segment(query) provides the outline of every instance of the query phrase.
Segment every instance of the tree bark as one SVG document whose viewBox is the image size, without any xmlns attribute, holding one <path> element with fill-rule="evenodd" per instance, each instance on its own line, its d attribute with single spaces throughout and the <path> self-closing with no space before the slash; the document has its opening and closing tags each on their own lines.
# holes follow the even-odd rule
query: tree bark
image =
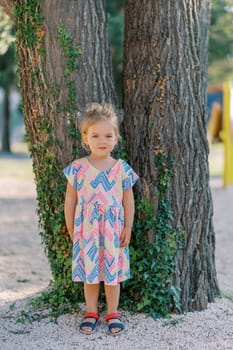
<svg viewBox="0 0 233 350">
<path fill-rule="evenodd" d="M 46 34 L 45 38 L 46 48 L 46 63 L 44 68 L 48 75 L 48 80 L 62 86 L 60 99 L 62 101 L 67 98 L 66 93 L 64 70 L 65 70 L 64 53 L 59 46 L 57 37 L 58 23 L 62 23 L 66 27 L 73 37 L 73 45 L 81 47 L 81 56 L 79 61 L 80 71 L 72 76 L 76 83 L 77 99 L 77 104 L 80 111 L 87 103 L 94 102 L 102 103 L 107 102 L 116 105 L 116 96 L 113 82 L 113 78 L 110 57 L 110 51 L 107 38 L 107 22 L 105 10 L 103 4 L 103 0 L 91 1 L 64 1 L 60 0 L 55 2 L 51 0 L 42 0 L 42 7 L 45 17 L 45 28 Z M 62 154 L 58 157 L 66 162 L 65 152 L 68 156 L 71 152 L 69 150 L 70 144 L 64 132 L 67 122 L 62 115 L 57 112 L 55 107 L 54 112 L 54 125 L 55 137 L 63 142 Z M 54 20 L 50 20 L 52 12 Z"/>
<path fill-rule="evenodd" d="M 208 153 L 208 146 L 206 134 L 206 105 L 207 59 L 208 46 L 209 0 L 199 1 L 184 0 L 176 1 L 140 1 L 126 0 L 125 7 L 125 47 L 124 70 L 124 96 L 125 130 L 127 147 L 131 163 L 141 177 L 140 196 L 145 197 L 153 204 L 156 212 L 155 186 L 157 171 L 154 161 L 154 151 L 156 147 L 164 150 L 168 157 L 175 157 L 175 176 L 171 184 L 172 192 L 173 226 L 185 232 L 185 247 L 177 263 L 176 269 L 175 284 L 181 288 L 181 302 L 183 311 L 201 310 L 207 307 L 207 301 L 211 302 L 218 293 L 215 265 L 215 237 L 212 220 L 213 211 L 211 194 L 209 186 Z"/>
<path fill-rule="evenodd" d="M 57 106 L 65 103 L 68 95 L 64 73 L 66 66 L 66 59 L 58 39 L 58 28 L 60 24 L 64 25 L 73 38 L 73 43 L 74 47 L 79 45 L 81 49 L 81 56 L 79 64 L 80 68 L 79 72 L 73 73 L 72 79 L 75 80 L 77 95 L 77 112 L 83 108 L 88 102 L 107 102 L 116 104 L 116 96 L 113 83 L 112 73 L 106 27 L 106 15 L 102 0 L 94 1 L 65 1 L 41 0 L 41 7 L 44 17 L 44 22 L 40 29 L 39 36 L 44 36 L 46 52 L 46 59 L 42 60 L 38 55 L 38 51 L 25 47 L 22 43 L 18 42 L 18 51 L 21 81 L 24 103 L 24 109 L 26 128 L 29 133 L 32 144 L 40 142 L 41 135 L 37 133 L 38 129 L 36 125 L 38 115 L 49 115 L 54 131 L 54 138 L 60 141 L 61 147 L 56 147 L 56 153 L 60 162 L 64 165 L 71 160 L 72 149 L 73 145 L 65 131 L 69 122 L 67 114 L 58 110 Z M 36 63 L 39 67 L 39 72 L 37 77 L 41 82 L 41 90 L 35 98 L 34 89 L 38 90 L 38 86 L 34 87 L 34 83 L 30 76 L 31 70 Z M 60 92 L 58 97 L 50 98 L 50 101 L 45 101 L 45 91 L 49 91 L 53 85 L 60 86 Z M 40 161 L 36 158 L 36 162 Z"/>
</svg>

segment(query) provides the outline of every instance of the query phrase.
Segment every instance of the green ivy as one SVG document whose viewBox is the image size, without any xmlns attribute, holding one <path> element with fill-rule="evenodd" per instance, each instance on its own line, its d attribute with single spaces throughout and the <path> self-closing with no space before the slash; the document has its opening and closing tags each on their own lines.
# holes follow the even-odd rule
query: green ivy
<svg viewBox="0 0 233 350">
<path fill-rule="evenodd" d="M 17 39 L 20 40 L 25 47 L 35 47 L 40 43 L 39 36 L 40 38 L 39 31 L 41 30 L 44 17 L 43 16 L 40 10 L 40 6 L 41 0 L 33 0 L 29 1 L 19 1 L 14 3 L 14 13 L 17 19 L 20 19 L 20 24 L 17 29 Z"/>
<path fill-rule="evenodd" d="M 80 45 L 75 48 L 73 48 L 73 41 L 72 37 L 63 24 L 61 23 L 59 27 L 58 28 L 58 35 L 60 46 L 63 50 L 67 58 L 65 71 L 64 74 L 68 78 L 74 71 L 78 71 L 79 69 L 79 63 L 77 59 L 80 57 L 81 53 Z"/>
<path fill-rule="evenodd" d="M 136 219 L 134 227 L 130 250 L 131 254 L 131 272 L 132 278 L 123 284 L 123 292 L 121 297 L 124 308 L 132 310 L 149 313 L 155 318 L 169 315 L 171 311 L 175 309 L 180 311 L 179 287 L 173 285 L 173 280 L 175 272 L 177 254 L 183 245 L 183 236 L 181 231 L 174 230 L 172 227 L 172 214 L 170 194 L 170 186 L 173 175 L 173 160 L 169 160 L 161 149 L 156 149 L 155 154 L 155 163 L 158 173 L 157 181 L 155 185 L 156 191 L 155 195 L 158 201 L 158 207 L 156 212 L 153 205 L 144 198 L 139 202 L 137 210 L 141 213 L 140 219 Z M 153 242 L 149 242 L 148 237 L 148 232 L 153 233 Z"/>
</svg>

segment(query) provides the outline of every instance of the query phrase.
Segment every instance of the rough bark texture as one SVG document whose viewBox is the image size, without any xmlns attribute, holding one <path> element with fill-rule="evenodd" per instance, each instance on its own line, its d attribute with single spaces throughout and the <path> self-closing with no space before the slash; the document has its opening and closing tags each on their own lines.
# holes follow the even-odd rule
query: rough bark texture
<svg viewBox="0 0 233 350">
<path fill-rule="evenodd" d="M 156 168 L 154 164 L 154 151 L 157 141 L 160 148 L 164 149 L 167 155 L 175 157 L 175 175 L 172 185 L 172 203 L 174 215 L 173 225 L 177 228 L 181 228 L 185 233 L 185 247 L 177 264 L 177 271 L 174 282 L 181 287 L 181 301 L 183 310 L 201 310 L 207 307 L 207 301 L 213 301 L 218 292 L 215 265 L 215 239 L 212 218 L 213 213 L 211 193 L 209 186 L 208 153 L 208 146 L 206 134 L 206 109 L 205 105 L 206 95 L 209 6 L 209 0 L 180 1 L 126 0 L 125 17 L 124 101 L 125 125 L 126 140 L 131 163 L 142 179 L 139 193 L 154 203 L 156 209 L 155 189 L 151 184 L 156 178 Z"/>
<path fill-rule="evenodd" d="M 102 0 L 98 0 L 94 2 L 89 0 L 77 1 L 60 0 L 56 1 L 50 0 L 41 0 L 41 7 L 44 17 L 44 22 L 39 34 L 45 39 L 46 56 L 45 60 L 38 56 L 38 50 L 26 46 L 18 41 L 18 52 L 22 91 L 24 102 L 24 111 L 26 127 L 33 145 L 44 141 L 37 132 L 37 124 L 38 116 L 49 116 L 54 129 L 54 139 L 58 140 L 62 146 L 56 148 L 56 155 L 63 165 L 71 160 L 72 141 L 68 138 L 66 130 L 68 123 L 68 115 L 57 110 L 58 102 L 63 103 L 67 98 L 67 91 L 64 74 L 66 60 L 63 49 L 60 47 L 58 39 L 58 28 L 60 24 L 63 24 L 74 39 L 74 48 L 78 45 L 81 47 L 80 70 L 72 76 L 76 83 L 78 109 L 82 109 L 86 104 L 93 101 L 102 103 L 105 102 L 116 104 L 116 97 L 113 82 L 106 27 L 106 15 Z M 39 71 L 37 77 L 41 83 L 41 91 L 35 94 L 35 89 L 38 90 L 38 85 L 36 81 L 36 89 L 34 82 L 31 78 L 31 69 L 36 63 L 39 67 Z M 55 84 L 60 85 L 60 94 L 59 98 L 50 96 L 50 102 L 46 101 L 46 92 Z M 39 163 L 39 157 L 34 161 Z M 37 98 L 39 94 L 42 98 Z"/>
<path fill-rule="evenodd" d="M 80 46 L 81 50 L 80 64 L 80 69 L 79 74 L 74 74 L 73 78 L 76 82 L 77 98 L 77 102 L 80 110 L 89 102 L 98 102 L 102 103 L 106 102 L 116 104 L 116 96 L 113 83 L 113 79 L 107 35 L 107 24 L 106 13 L 103 4 L 103 0 L 92 1 L 90 0 L 74 1 L 65 1 L 61 0 L 55 1 L 42 0 L 42 4 L 43 12 L 45 16 L 45 28 L 46 34 L 45 38 L 46 46 L 46 64 L 44 68 L 48 75 L 48 81 L 57 83 L 62 86 L 61 95 L 60 97 L 61 101 L 66 98 L 66 93 L 64 72 L 65 66 L 64 53 L 59 46 L 57 35 L 58 25 L 63 23 L 74 39 L 74 46 Z M 57 115 L 55 108 L 54 125 L 54 129 L 56 137 L 63 142 L 64 148 L 60 156 L 65 162 L 64 153 L 70 154 L 69 148 L 70 144 L 64 132 L 66 126 L 67 120 L 63 120 L 63 115 Z"/>
</svg>

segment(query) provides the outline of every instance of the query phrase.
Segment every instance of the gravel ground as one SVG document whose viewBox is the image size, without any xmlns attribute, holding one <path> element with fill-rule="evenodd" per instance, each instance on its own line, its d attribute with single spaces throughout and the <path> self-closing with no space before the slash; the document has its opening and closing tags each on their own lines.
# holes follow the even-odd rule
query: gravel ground
<svg viewBox="0 0 233 350">
<path fill-rule="evenodd" d="M 47 260 L 44 254 L 38 233 L 35 210 L 36 210 L 35 187 L 30 179 L 26 180 L 15 176 L 0 176 L 0 236 L 1 240 L 0 251 L 0 350 L 73 350 L 116 349 L 120 346 L 122 350 L 139 349 L 148 350 L 152 349 L 167 350 L 233 350 L 233 304 L 230 300 L 225 298 L 217 299 L 215 303 L 209 304 L 208 309 L 204 311 L 174 316 L 170 319 L 155 320 L 142 314 L 131 315 L 123 311 L 123 317 L 128 330 L 120 337 L 113 338 L 107 334 L 106 325 L 102 314 L 98 330 L 95 334 L 88 336 L 79 334 L 78 327 L 83 311 L 59 317 L 56 324 L 47 319 L 32 322 L 28 320 L 24 323 L 19 322 L 27 308 L 27 302 L 38 293 L 46 288 L 51 278 Z M 216 234 L 216 264 L 220 289 L 233 301 L 233 281 L 231 269 L 233 263 L 232 248 L 233 242 L 232 237 L 233 217 L 230 203 L 233 197 L 233 186 L 223 190 L 213 182 L 212 187 L 214 206 L 214 219 Z"/>
<path fill-rule="evenodd" d="M 157 349 L 162 350 L 220 350 L 233 349 L 233 332 L 232 328 L 233 316 L 233 303 L 222 298 L 215 303 L 209 305 L 208 310 L 201 312 L 189 313 L 184 316 L 175 316 L 169 320 L 155 320 L 142 314 L 130 315 L 127 313 L 122 314 L 127 327 L 127 331 L 119 337 L 112 337 L 107 334 L 105 322 L 102 319 L 98 331 L 94 334 L 89 336 L 81 335 L 77 330 L 81 318 L 79 314 L 66 315 L 59 318 L 57 324 L 52 323 L 45 320 L 38 322 L 19 324 L 15 323 L 15 319 L 22 309 L 24 305 L 25 301 L 18 301 L 14 311 L 4 312 L 3 322 L 0 325 L 1 341 L 0 339 L 1 349 L 8 350 L 35 350 L 39 349 L 48 350 L 69 350 L 78 349 L 83 350 L 106 349 L 120 349 L 149 350 Z"/>
</svg>

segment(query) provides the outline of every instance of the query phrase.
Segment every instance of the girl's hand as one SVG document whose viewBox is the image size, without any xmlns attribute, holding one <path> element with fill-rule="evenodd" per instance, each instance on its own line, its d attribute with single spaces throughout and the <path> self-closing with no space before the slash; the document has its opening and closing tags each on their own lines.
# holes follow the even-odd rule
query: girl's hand
<svg viewBox="0 0 233 350">
<path fill-rule="evenodd" d="M 121 248 L 125 247 L 130 243 L 131 235 L 131 228 L 127 227 L 124 227 L 124 228 L 121 234 L 120 239 L 120 246 Z"/>
<path fill-rule="evenodd" d="M 69 235 L 72 242 L 73 242 L 74 230 L 74 228 L 69 228 L 71 229 L 68 228 Z"/>
</svg>

